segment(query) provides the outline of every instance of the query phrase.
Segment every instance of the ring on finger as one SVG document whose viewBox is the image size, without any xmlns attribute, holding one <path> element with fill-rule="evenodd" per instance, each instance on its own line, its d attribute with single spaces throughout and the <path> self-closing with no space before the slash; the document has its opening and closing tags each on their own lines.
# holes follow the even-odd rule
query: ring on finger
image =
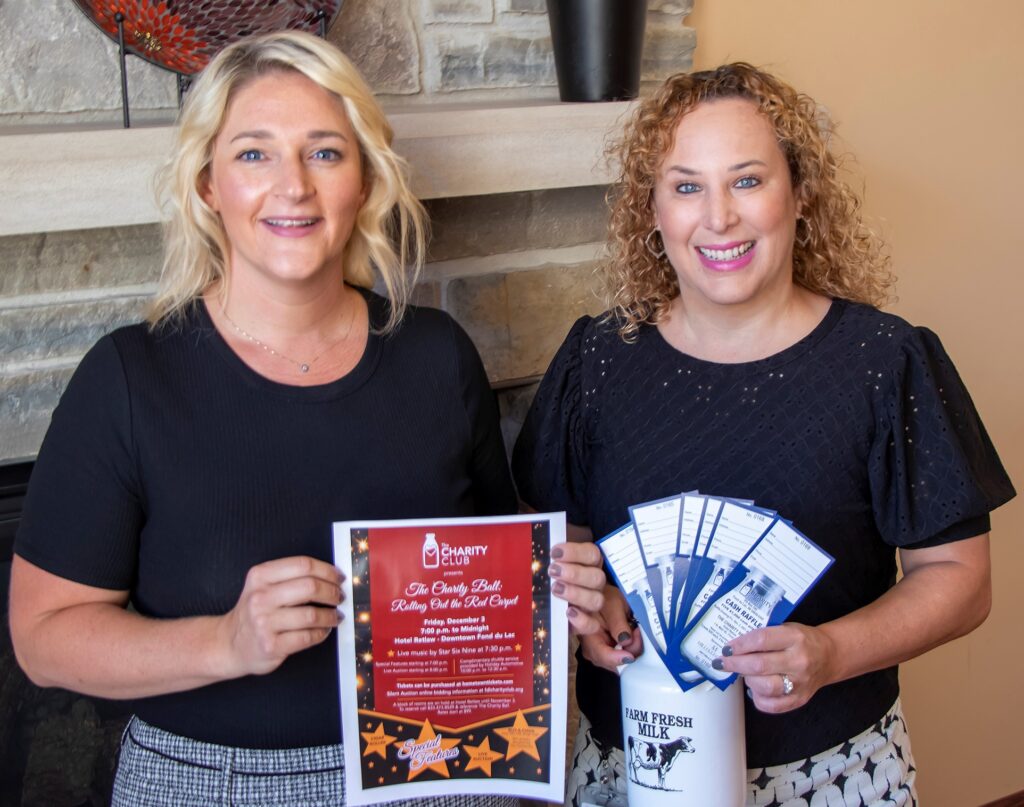
<svg viewBox="0 0 1024 807">
<path fill-rule="evenodd" d="M 786 696 L 791 695 L 794 689 L 794 685 L 788 674 L 782 674 L 783 694 Z"/>
</svg>

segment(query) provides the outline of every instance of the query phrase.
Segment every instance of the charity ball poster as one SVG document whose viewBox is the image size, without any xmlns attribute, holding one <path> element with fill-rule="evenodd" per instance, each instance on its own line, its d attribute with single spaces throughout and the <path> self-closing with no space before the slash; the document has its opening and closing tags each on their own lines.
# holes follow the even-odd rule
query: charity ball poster
<svg viewBox="0 0 1024 807">
<path fill-rule="evenodd" d="M 335 561 L 345 576 L 338 649 L 347 803 L 359 805 L 438 795 L 498 793 L 560 802 L 563 796 L 567 690 L 568 639 L 565 602 L 552 595 L 548 567 L 552 545 L 565 541 L 564 513 L 474 518 L 345 522 L 334 524 Z"/>
</svg>

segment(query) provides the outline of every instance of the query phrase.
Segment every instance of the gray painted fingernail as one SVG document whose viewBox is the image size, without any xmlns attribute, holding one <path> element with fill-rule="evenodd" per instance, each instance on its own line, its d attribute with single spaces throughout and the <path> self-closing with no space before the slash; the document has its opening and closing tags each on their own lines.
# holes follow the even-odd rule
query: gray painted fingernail
<svg viewBox="0 0 1024 807">
<path fill-rule="evenodd" d="M 723 662 L 721 658 L 717 658 L 712 661 L 711 665 L 714 669 L 719 671 L 723 670 Z"/>
<path fill-rule="evenodd" d="M 627 642 L 631 639 L 632 635 L 629 631 L 622 631 L 617 637 L 617 641 L 621 644 Z"/>
</svg>

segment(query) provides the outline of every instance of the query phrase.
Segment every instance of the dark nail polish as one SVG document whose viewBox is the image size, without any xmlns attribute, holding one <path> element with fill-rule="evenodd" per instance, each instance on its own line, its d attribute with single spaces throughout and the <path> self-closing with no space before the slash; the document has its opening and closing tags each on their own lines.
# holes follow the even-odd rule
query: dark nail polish
<svg viewBox="0 0 1024 807">
<path fill-rule="evenodd" d="M 733 654 L 733 649 L 728 644 L 722 648 L 722 655 L 726 657 L 731 657 Z"/>
<path fill-rule="evenodd" d="M 632 635 L 629 631 L 622 631 L 617 637 L 618 643 L 623 644 L 627 642 L 631 639 Z"/>
<path fill-rule="evenodd" d="M 556 595 L 564 593 L 566 587 L 564 583 L 560 581 L 556 581 L 552 586 L 552 590 Z"/>
<path fill-rule="evenodd" d="M 560 565 L 554 563 L 549 566 L 549 575 L 552 577 L 560 577 L 562 570 Z"/>
<path fill-rule="evenodd" d="M 570 619 L 576 617 L 579 613 L 576 608 L 572 606 L 568 606 L 566 611 L 567 615 Z"/>
<path fill-rule="evenodd" d="M 627 656 L 621 660 L 622 665 L 623 664 L 630 664 L 634 663 L 635 659 L 633 657 Z"/>
<path fill-rule="evenodd" d="M 559 559 L 563 557 L 563 549 L 560 547 L 555 547 L 551 552 L 552 559 Z"/>
<path fill-rule="evenodd" d="M 721 658 L 717 658 L 712 661 L 711 667 L 716 670 L 723 671 L 723 662 Z"/>
<path fill-rule="evenodd" d="M 753 695 L 752 691 L 748 688 L 745 690 L 747 698 L 753 700 Z"/>
</svg>

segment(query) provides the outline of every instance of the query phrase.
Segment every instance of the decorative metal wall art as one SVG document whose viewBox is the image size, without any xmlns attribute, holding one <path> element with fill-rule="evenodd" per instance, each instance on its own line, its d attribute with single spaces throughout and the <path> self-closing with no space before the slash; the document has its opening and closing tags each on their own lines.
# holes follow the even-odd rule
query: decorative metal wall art
<svg viewBox="0 0 1024 807">
<path fill-rule="evenodd" d="M 187 78 L 201 71 L 215 54 L 229 43 L 250 35 L 286 29 L 303 30 L 323 36 L 341 8 L 340 0 L 73 0 L 79 9 L 105 33 L 118 43 L 121 56 L 122 97 L 124 109 L 124 126 L 129 125 L 124 58 L 126 53 L 131 53 L 151 63 L 174 72 L 179 75 L 179 94 L 187 84 Z"/>
</svg>

